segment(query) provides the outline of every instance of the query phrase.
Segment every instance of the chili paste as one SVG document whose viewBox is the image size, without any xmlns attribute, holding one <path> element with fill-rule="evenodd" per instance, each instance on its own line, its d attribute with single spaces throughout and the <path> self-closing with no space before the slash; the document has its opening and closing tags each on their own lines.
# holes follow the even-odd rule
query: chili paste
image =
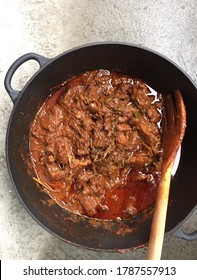
<svg viewBox="0 0 197 280">
<path fill-rule="evenodd" d="M 162 157 L 160 124 L 161 120 L 162 97 L 141 80 L 128 75 L 102 70 L 86 71 L 65 81 L 46 101 L 40 109 L 31 125 L 30 134 L 30 154 L 33 167 L 37 177 L 36 181 L 42 185 L 43 190 L 61 206 L 75 213 L 101 219 L 129 218 L 154 204 L 161 172 Z"/>
</svg>

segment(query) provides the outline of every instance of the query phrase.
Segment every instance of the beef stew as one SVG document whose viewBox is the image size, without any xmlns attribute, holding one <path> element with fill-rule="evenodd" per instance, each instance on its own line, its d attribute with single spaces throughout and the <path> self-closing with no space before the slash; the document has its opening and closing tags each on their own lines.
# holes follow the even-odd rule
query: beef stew
<svg viewBox="0 0 197 280">
<path fill-rule="evenodd" d="M 133 216 L 154 204 L 161 172 L 162 160 L 161 138 L 162 98 L 161 94 L 157 93 L 141 80 L 128 75 L 100 69 L 86 72 L 71 78 L 62 83 L 45 102 L 38 112 L 31 126 L 29 144 L 32 163 L 36 176 L 35 180 L 42 186 L 43 191 L 47 192 L 52 199 L 62 207 L 75 213 L 99 219 L 109 219 L 128 218 Z"/>
</svg>

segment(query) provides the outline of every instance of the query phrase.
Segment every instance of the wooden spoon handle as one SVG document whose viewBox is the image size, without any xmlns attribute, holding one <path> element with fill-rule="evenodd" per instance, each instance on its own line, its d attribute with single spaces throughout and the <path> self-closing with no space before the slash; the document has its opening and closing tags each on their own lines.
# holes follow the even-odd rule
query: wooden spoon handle
<svg viewBox="0 0 197 280">
<path fill-rule="evenodd" d="M 153 219 L 151 227 L 150 237 L 149 241 L 147 259 L 150 260 L 159 260 L 161 257 L 162 248 L 164 236 L 166 219 L 167 209 L 168 205 L 168 201 L 170 186 L 172 168 L 173 164 L 170 164 L 167 168 L 162 177 L 161 178 L 160 183 L 158 189 L 157 198 L 154 212 Z"/>
</svg>

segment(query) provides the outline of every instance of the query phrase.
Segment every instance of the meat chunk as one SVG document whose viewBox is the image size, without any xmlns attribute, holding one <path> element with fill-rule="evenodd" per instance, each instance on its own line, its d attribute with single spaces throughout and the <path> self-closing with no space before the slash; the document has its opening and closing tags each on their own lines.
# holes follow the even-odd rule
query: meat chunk
<svg viewBox="0 0 197 280">
<path fill-rule="evenodd" d="M 87 215 L 90 216 L 90 217 L 95 215 L 96 211 L 96 209 L 101 202 L 102 200 L 98 197 L 94 195 L 83 195 L 83 192 L 82 192 L 80 193 L 79 193 L 77 197 L 79 201 L 84 209 Z"/>
<path fill-rule="evenodd" d="M 47 173 L 48 177 L 52 180 L 56 180 L 55 181 L 61 180 L 65 178 L 65 174 L 66 175 L 64 170 L 61 170 L 60 166 L 57 165 L 59 164 L 57 164 L 53 162 L 54 163 L 48 164 L 46 165 L 47 171 Z"/>
</svg>

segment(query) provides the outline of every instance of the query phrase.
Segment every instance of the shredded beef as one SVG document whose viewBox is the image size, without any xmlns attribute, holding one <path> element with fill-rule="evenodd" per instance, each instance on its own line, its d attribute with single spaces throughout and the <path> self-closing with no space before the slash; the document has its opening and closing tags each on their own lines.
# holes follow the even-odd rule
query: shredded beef
<svg viewBox="0 0 197 280">
<path fill-rule="evenodd" d="M 138 177 L 137 181 L 150 179 L 150 173 L 159 177 L 161 169 L 161 132 L 158 124 L 161 120 L 162 95 L 152 93 L 149 86 L 140 80 L 129 76 L 105 70 L 96 70 L 84 73 L 67 80 L 56 93 L 56 97 L 53 102 L 53 95 L 45 103 L 39 111 L 31 127 L 30 136 L 30 151 L 35 171 L 41 182 L 46 181 L 54 191 L 59 188 L 64 192 L 63 204 L 66 208 L 79 213 L 94 217 L 100 212 L 110 212 L 110 207 L 105 202 L 105 194 L 117 188 L 125 188 L 130 171 L 136 170 Z M 135 215 L 138 211 L 132 199 L 123 210 L 124 214 L 130 216 Z M 53 198 L 54 193 L 48 191 Z"/>
</svg>

